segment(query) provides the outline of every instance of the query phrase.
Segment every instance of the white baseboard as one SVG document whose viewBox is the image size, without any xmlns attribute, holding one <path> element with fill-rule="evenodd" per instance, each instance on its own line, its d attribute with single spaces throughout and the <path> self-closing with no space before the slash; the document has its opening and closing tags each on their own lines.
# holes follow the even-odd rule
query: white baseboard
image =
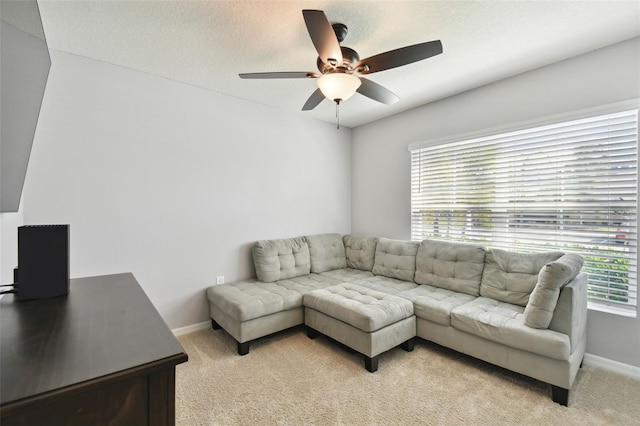
<svg viewBox="0 0 640 426">
<path fill-rule="evenodd" d="M 627 364 L 622 363 L 605 358 L 594 355 L 593 354 L 585 353 L 584 360 L 584 364 L 592 366 L 597 367 L 617 373 L 623 375 L 636 379 L 640 379 L 640 367 L 638 367 Z"/>
<path fill-rule="evenodd" d="M 209 321 L 198 323 L 187 326 L 174 329 L 171 330 L 175 336 L 178 336 L 186 334 L 205 329 L 209 328 L 211 326 L 211 322 Z"/>
</svg>

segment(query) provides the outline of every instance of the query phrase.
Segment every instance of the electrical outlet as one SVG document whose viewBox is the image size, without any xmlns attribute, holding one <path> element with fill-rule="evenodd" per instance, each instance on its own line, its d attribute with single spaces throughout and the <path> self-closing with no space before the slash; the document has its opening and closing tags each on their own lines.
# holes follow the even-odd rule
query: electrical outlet
<svg viewBox="0 0 640 426">
<path fill-rule="evenodd" d="M 216 284 L 224 284 L 224 276 L 217 276 L 216 279 Z"/>
</svg>

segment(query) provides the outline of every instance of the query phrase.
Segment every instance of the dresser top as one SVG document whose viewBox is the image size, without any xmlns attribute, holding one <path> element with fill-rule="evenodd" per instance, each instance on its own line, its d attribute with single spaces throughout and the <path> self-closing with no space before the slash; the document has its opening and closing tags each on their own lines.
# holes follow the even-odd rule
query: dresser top
<svg viewBox="0 0 640 426">
<path fill-rule="evenodd" d="M 105 376 L 124 373 L 132 369 L 157 368 L 161 366 L 174 365 L 187 361 L 187 356 L 182 347 L 160 316 L 132 274 L 121 274 L 72 279 L 68 296 L 18 302 L 10 295 L 5 295 L 0 301 L 0 404 L 4 405 L 15 401 L 82 383 Z"/>
</svg>

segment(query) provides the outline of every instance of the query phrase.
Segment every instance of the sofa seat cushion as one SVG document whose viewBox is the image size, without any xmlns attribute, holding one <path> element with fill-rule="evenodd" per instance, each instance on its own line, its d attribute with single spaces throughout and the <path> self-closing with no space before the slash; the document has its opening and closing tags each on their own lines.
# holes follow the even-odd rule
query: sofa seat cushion
<svg viewBox="0 0 640 426">
<path fill-rule="evenodd" d="M 480 287 L 480 296 L 525 307 L 538 280 L 538 275 L 543 266 L 560 258 L 565 253 L 559 252 L 551 252 L 528 254 L 512 252 L 498 249 L 494 249 L 486 253 L 485 264 Z"/>
<path fill-rule="evenodd" d="M 454 309 L 451 313 L 451 325 L 457 329 L 504 345 L 560 360 L 569 360 L 570 346 L 569 336 L 549 329 L 543 330 L 531 328 L 524 325 L 523 307 L 483 297 L 479 297 L 470 302 Z"/>
<path fill-rule="evenodd" d="M 274 282 L 280 280 L 308 274 L 310 273 L 310 256 L 308 244 L 302 236 L 297 238 L 275 240 L 265 240 L 256 242 L 252 250 L 257 279 L 264 282 Z"/>
<path fill-rule="evenodd" d="M 378 237 L 367 237 L 361 236 L 345 235 L 343 239 L 345 250 L 347 265 L 350 268 L 359 269 L 365 271 L 371 271 L 373 267 Z"/>
<path fill-rule="evenodd" d="M 304 306 L 344 322 L 365 332 L 371 333 L 384 327 L 410 317 L 413 315 L 413 304 L 408 300 L 349 283 L 343 283 L 305 294 L 304 299 Z"/>
<path fill-rule="evenodd" d="M 414 241 L 404 241 L 381 238 L 377 241 L 374 265 L 372 271 L 375 275 L 381 275 L 406 281 L 413 281 L 415 273 L 415 259 L 419 245 L 419 243 Z"/>
<path fill-rule="evenodd" d="M 240 321 L 246 321 L 282 311 L 302 307 L 302 296 L 311 291 L 337 284 L 339 281 L 329 277 L 324 277 L 317 274 L 312 274 L 271 283 L 267 283 L 252 279 L 208 287 L 207 296 L 210 302 L 235 320 Z"/>
<path fill-rule="evenodd" d="M 480 295 L 480 287 L 485 261 L 485 248 L 476 245 L 430 240 L 423 240 L 420 244 L 416 258 L 416 267 L 415 282 L 421 284 L 442 288 L 475 296 Z"/>
<path fill-rule="evenodd" d="M 345 252 L 345 248 L 341 234 L 320 234 L 316 235 L 306 236 L 305 238 L 309 247 L 310 257 L 310 269 L 312 273 L 319 273 L 331 270 L 346 268 L 347 266 Z"/>
<path fill-rule="evenodd" d="M 398 293 L 397 296 L 405 298 L 411 301 L 414 305 L 415 316 L 443 325 L 451 326 L 451 314 L 452 310 L 469 302 L 475 299 L 475 297 L 464 293 L 460 293 L 445 289 L 426 285 L 421 285 L 413 289 Z"/>
<path fill-rule="evenodd" d="M 373 276 L 371 277 L 352 281 L 352 283 L 358 285 L 374 290 L 393 295 L 408 290 L 418 287 L 418 285 L 413 282 L 400 280 L 383 276 Z"/>
<path fill-rule="evenodd" d="M 328 287 L 341 283 L 342 281 L 327 275 L 311 273 L 307 275 L 291 278 L 284 280 L 280 280 L 274 283 L 278 285 L 293 289 L 297 289 L 304 292 Z"/>
<path fill-rule="evenodd" d="M 323 272 L 318 275 L 320 275 L 335 279 L 341 282 L 353 282 L 357 280 L 374 276 L 372 272 L 357 269 L 349 268 L 345 268 L 343 269 L 339 269 Z"/>
</svg>

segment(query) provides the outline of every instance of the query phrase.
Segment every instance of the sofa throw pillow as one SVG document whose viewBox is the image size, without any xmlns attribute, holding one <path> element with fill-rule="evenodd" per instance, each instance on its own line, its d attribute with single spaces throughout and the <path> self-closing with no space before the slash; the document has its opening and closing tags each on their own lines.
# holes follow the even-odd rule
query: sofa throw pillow
<svg viewBox="0 0 640 426">
<path fill-rule="evenodd" d="M 530 295 L 538 280 L 538 275 L 543 266 L 558 259 L 565 254 L 561 252 L 550 252 L 530 254 L 519 253 L 496 249 L 492 249 L 485 255 L 485 265 L 480 287 L 480 295 L 489 298 L 504 302 L 522 306 L 526 306 Z"/>
<path fill-rule="evenodd" d="M 306 236 L 305 238 L 309 247 L 311 273 L 318 273 L 338 269 L 346 268 L 346 263 L 345 248 L 341 234 L 320 234 L 318 235 Z"/>
<path fill-rule="evenodd" d="M 424 284 L 474 296 L 478 296 L 480 292 L 480 285 L 485 264 L 485 249 L 477 245 L 430 240 L 423 240 L 420 244 L 416 258 L 416 264 L 415 283 Z"/>
<path fill-rule="evenodd" d="M 566 254 L 554 262 L 546 264 L 541 270 L 538 276 L 538 281 L 533 291 L 530 296 L 529 301 L 525 308 L 524 315 L 524 325 L 534 328 L 544 329 L 548 328 L 553 316 L 553 313 L 557 304 L 561 288 L 578 275 L 583 265 L 583 258 L 575 254 Z"/>
<path fill-rule="evenodd" d="M 255 268 L 258 280 L 265 282 L 272 282 L 280 280 L 310 274 L 310 257 L 308 245 L 303 237 L 296 238 L 275 240 L 265 240 L 256 242 L 252 250 Z"/>
<path fill-rule="evenodd" d="M 345 235 L 343 239 L 345 250 L 347 267 L 365 271 L 372 271 L 374 263 L 376 247 L 378 239 L 377 237 L 356 236 L 350 235 Z"/>
<path fill-rule="evenodd" d="M 377 241 L 374 264 L 372 271 L 375 275 L 381 275 L 406 281 L 413 281 L 415 273 L 415 260 L 419 244 L 418 242 L 410 241 L 404 241 L 381 238 Z"/>
</svg>

